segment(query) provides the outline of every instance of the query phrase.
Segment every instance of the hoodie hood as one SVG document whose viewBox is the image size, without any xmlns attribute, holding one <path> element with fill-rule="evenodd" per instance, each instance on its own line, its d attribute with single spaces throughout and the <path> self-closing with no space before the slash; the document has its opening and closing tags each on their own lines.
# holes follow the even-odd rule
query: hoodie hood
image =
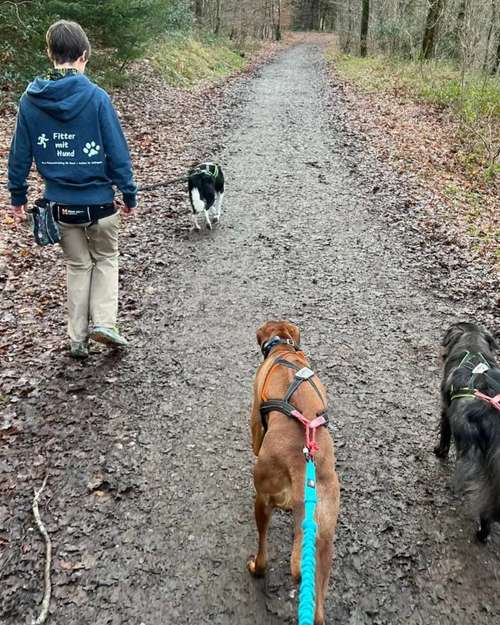
<svg viewBox="0 0 500 625">
<path fill-rule="evenodd" d="M 57 80 L 50 80 L 38 77 L 29 85 L 26 91 L 26 96 L 30 103 L 45 113 L 58 120 L 67 122 L 78 116 L 96 92 L 97 86 L 81 73 L 77 75 L 70 75 Z"/>
</svg>

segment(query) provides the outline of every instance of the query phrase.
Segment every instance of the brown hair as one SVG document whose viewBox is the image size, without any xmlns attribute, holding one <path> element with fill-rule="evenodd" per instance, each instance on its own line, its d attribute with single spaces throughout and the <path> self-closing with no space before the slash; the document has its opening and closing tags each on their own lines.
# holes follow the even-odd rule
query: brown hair
<svg viewBox="0 0 500 625">
<path fill-rule="evenodd" d="M 64 20 L 59 20 L 50 26 L 47 32 L 46 37 L 49 58 L 56 63 L 62 63 L 73 62 L 77 60 L 86 52 L 86 58 L 90 58 L 91 47 L 87 36 L 81 26 L 76 22 Z"/>
</svg>

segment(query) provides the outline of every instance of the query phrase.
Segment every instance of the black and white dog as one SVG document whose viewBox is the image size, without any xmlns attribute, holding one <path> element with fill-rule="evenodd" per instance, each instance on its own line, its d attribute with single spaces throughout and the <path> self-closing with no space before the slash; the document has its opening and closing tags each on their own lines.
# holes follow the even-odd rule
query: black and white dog
<svg viewBox="0 0 500 625">
<path fill-rule="evenodd" d="M 204 162 L 191 169 L 188 176 L 188 185 L 189 193 L 193 214 L 194 227 L 199 231 L 198 215 L 203 214 L 205 218 L 208 228 L 212 230 L 212 224 L 220 222 L 224 192 L 224 175 L 221 167 L 214 163 L 208 162 Z"/>
<path fill-rule="evenodd" d="M 452 435 L 455 443 L 457 459 L 455 474 L 455 485 L 458 493 L 467 495 L 474 514 L 479 516 L 480 525 L 476 536 L 483 543 L 489 535 L 492 522 L 500 522 L 500 370 L 495 360 L 495 350 L 499 348 L 491 334 L 476 324 L 461 322 L 450 326 L 443 339 L 444 376 L 441 387 L 442 407 L 439 445 L 433 450 L 439 458 L 447 458 Z"/>
</svg>

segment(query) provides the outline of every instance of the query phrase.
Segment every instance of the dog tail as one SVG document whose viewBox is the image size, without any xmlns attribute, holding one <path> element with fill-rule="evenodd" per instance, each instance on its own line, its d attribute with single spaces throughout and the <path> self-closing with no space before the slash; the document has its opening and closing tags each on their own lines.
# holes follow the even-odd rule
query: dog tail
<svg viewBox="0 0 500 625">
<path fill-rule="evenodd" d="M 455 475 L 455 487 L 458 492 L 465 495 L 467 499 L 472 512 L 479 513 L 482 518 L 493 520 L 500 520 L 500 414 L 496 408 L 484 401 L 479 399 L 473 400 L 463 399 L 464 405 L 463 418 L 455 431 L 457 446 L 457 461 Z M 489 396 L 493 396 L 499 392 L 498 387 L 500 383 L 500 371 L 491 371 L 477 376 L 476 387 Z"/>
</svg>

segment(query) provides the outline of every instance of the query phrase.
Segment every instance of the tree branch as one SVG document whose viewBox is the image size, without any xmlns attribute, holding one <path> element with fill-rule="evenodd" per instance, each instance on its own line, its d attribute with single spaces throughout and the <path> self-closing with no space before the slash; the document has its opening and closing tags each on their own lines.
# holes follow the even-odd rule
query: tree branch
<svg viewBox="0 0 500 625">
<path fill-rule="evenodd" d="M 46 557 L 44 575 L 44 595 L 41 607 L 41 611 L 37 619 L 32 618 L 32 625 L 42 625 L 47 619 L 51 595 L 51 585 L 50 574 L 52 554 L 52 546 L 50 538 L 46 529 L 40 517 L 38 505 L 39 498 L 47 483 L 48 475 L 46 475 L 41 487 L 37 492 L 35 489 L 32 507 L 33 514 L 40 533 L 44 539 L 46 547 Z"/>
</svg>

